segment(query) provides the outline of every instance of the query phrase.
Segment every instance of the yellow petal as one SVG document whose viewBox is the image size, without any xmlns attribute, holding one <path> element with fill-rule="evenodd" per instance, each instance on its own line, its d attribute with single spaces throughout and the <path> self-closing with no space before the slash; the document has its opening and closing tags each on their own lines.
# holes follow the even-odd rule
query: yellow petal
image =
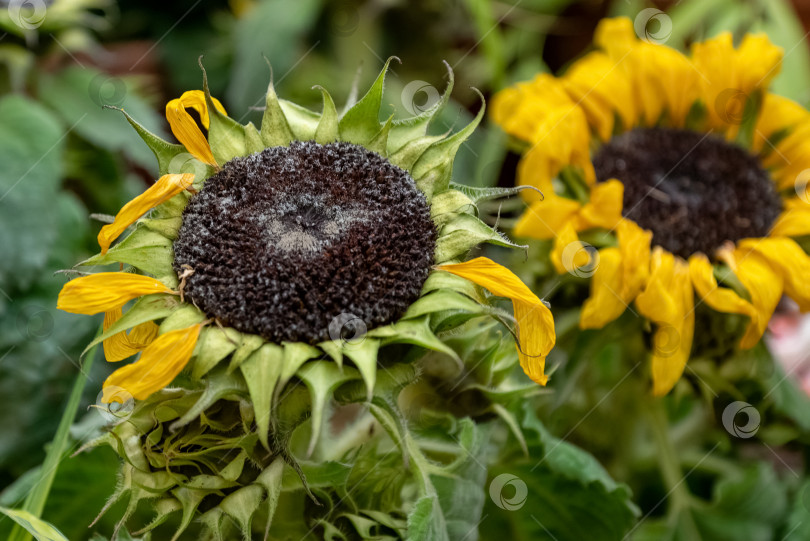
<svg viewBox="0 0 810 541">
<path fill-rule="evenodd" d="M 556 339 L 552 314 L 548 307 L 511 271 L 487 258 L 480 257 L 464 263 L 444 265 L 437 268 L 464 278 L 488 290 L 494 295 L 510 298 L 513 303 L 514 313 L 518 328 L 520 362 L 523 369 L 532 380 L 542 385 L 546 384 L 548 377 L 544 374 L 545 358 L 553 347 Z"/>
<path fill-rule="evenodd" d="M 741 88 L 748 93 L 760 88 L 768 88 L 771 82 L 781 71 L 784 52 L 782 48 L 773 44 L 765 33 L 758 34 L 746 34 L 737 52 L 736 62 L 738 67 L 738 83 Z"/>
<path fill-rule="evenodd" d="M 191 108 L 195 110 L 199 116 L 202 124 L 207 130 L 210 126 L 210 120 L 205 98 L 204 92 L 197 90 L 191 90 L 183 93 L 178 99 L 185 109 Z M 212 101 L 216 109 L 224 115 L 228 115 L 225 109 L 217 98 L 212 97 Z"/>
<path fill-rule="evenodd" d="M 617 240 L 621 254 L 622 266 L 622 277 L 620 295 L 625 302 L 630 303 L 640 292 L 648 280 L 650 269 L 652 232 L 644 230 L 631 220 L 621 220 L 616 227 Z"/>
<path fill-rule="evenodd" d="M 636 297 L 636 305 L 640 313 L 652 321 L 676 321 L 680 313 L 675 299 L 670 288 L 674 274 L 675 262 L 674 256 L 657 245 L 653 250 L 651 259 L 650 274 L 646 288 Z"/>
<path fill-rule="evenodd" d="M 598 183 L 592 187 L 589 202 L 580 210 L 577 230 L 584 230 L 590 228 L 599 227 L 612 230 L 622 218 L 624 186 L 620 181 L 613 179 L 608 181 Z"/>
<path fill-rule="evenodd" d="M 131 397 L 141 400 L 169 385 L 187 364 L 193 353 L 202 325 L 198 324 L 187 328 L 171 331 L 157 337 L 144 351 L 136 362 L 122 367 L 111 374 L 104 383 L 102 402 L 122 401 L 122 389 Z"/>
<path fill-rule="evenodd" d="M 810 311 L 810 257 L 794 240 L 787 238 L 764 238 L 762 239 L 747 239 L 740 242 L 738 252 L 743 253 L 747 250 L 755 251 L 765 259 L 775 271 L 779 273 L 784 283 L 784 292 L 795 301 L 803 312 Z"/>
<path fill-rule="evenodd" d="M 778 303 L 783 293 L 783 279 L 779 272 L 773 269 L 766 259 L 757 252 L 746 249 L 737 249 L 732 253 L 736 263 L 735 273 L 748 292 L 755 312 L 741 341 L 740 347 L 747 349 L 753 347 L 759 342 Z"/>
<path fill-rule="evenodd" d="M 562 228 L 555 239 L 553 248 L 550 254 L 550 259 L 558 274 L 563 274 L 567 273 L 576 274 L 580 268 L 588 266 L 591 261 L 590 254 L 578 237 L 572 223 L 568 222 Z"/>
<path fill-rule="evenodd" d="M 754 317 L 755 313 L 752 304 L 742 298 L 732 289 L 724 287 L 720 287 L 714 275 L 714 269 L 707 257 L 703 254 L 695 254 L 689 258 L 689 270 L 692 283 L 698 296 L 710 307 L 720 312 L 739 314 Z"/>
<path fill-rule="evenodd" d="M 638 44 L 638 40 L 633 26 L 633 22 L 629 18 L 621 17 L 616 18 L 607 18 L 600 21 L 595 31 L 594 38 L 594 42 L 597 46 L 605 51 L 612 56 L 622 58 L 630 50 Z"/>
<path fill-rule="evenodd" d="M 149 321 L 135 327 L 128 333 L 123 331 L 114 335 L 103 341 L 103 346 L 107 362 L 117 362 L 125 359 L 139 352 L 150 344 L 157 336 L 159 327 L 153 322 Z M 120 307 L 105 313 L 103 328 L 105 332 L 117 321 L 122 317 L 122 309 Z"/>
<path fill-rule="evenodd" d="M 105 225 L 101 230 L 98 236 L 98 240 L 102 254 L 106 253 L 112 242 L 132 224 L 152 208 L 170 199 L 187 188 L 193 183 L 195 176 L 191 174 L 168 174 L 163 176 L 143 193 L 125 205 L 116 216 L 113 223 Z"/>
<path fill-rule="evenodd" d="M 185 92 L 180 98 L 171 100 L 166 106 L 166 116 L 172 132 L 181 144 L 196 158 L 203 162 L 215 167 L 217 166 L 208 142 L 192 116 L 186 111 L 188 107 L 198 112 L 203 125 L 207 130 L 210 120 L 203 92 L 194 90 Z M 225 114 L 225 110 L 217 100 L 212 98 L 216 108 Z"/>
<path fill-rule="evenodd" d="M 514 229 L 514 235 L 519 236 L 540 239 L 553 239 L 557 234 L 575 215 L 581 206 L 577 201 L 559 196 L 551 196 L 542 201 L 531 203 L 526 212 L 522 215 Z"/>
<path fill-rule="evenodd" d="M 613 134 L 616 115 L 619 117 L 625 130 L 636 124 L 636 113 L 634 103 L 634 91 L 619 64 L 619 60 L 599 51 L 595 51 L 576 61 L 566 73 L 563 79 L 566 89 L 574 101 L 580 104 L 585 112 L 589 123 L 603 141 L 607 141 Z"/>
<path fill-rule="evenodd" d="M 66 283 L 59 294 L 56 308 L 73 313 L 91 315 L 102 312 L 111 311 L 121 307 L 129 301 L 139 296 L 160 293 L 171 293 L 172 291 L 154 278 L 136 274 L 116 272 L 104 272 L 76 278 Z"/>
<path fill-rule="evenodd" d="M 785 201 L 785 208 L 775 223 L 771 231 L 771 235 L 775 237 L 797 237 L 810 235 L 810 205 L 798 198 Z"/>
<path fill-rule="evenodd" d="M 676 259 L 671 284 L 671 293 L 677 306 L 677 316 L 674 320 L 657 322 L 658 326 L 653 337 L 652 373 L 653 385 L 653 395 L 662 396 L 668 393 L 675 385 L 682 375 L 690 356 L 694 334 L 695 315 L 694 310 L 694 296 L 687 265 L 682 259 Z"/>
<path fill-rule="evenodd" d="M 591 279 L 590 296 L 583 305 L 580 320 L 580 328 L 585 329 L 593 329 L 602 327 L 619 317 L 627 307 L 627 303 L 622 299 L 620 293 L 622 285 L 622 257 L 618 248 L 612 247 L 599 250 L 599 259 L 595 266 L 595 271 Z"/>
</svg>

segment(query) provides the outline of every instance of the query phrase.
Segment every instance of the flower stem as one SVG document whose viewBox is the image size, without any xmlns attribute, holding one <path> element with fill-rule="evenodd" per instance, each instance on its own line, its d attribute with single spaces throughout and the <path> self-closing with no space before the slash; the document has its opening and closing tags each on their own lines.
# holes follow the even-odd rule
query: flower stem
<svg viewBox="0 0 810 541">
<path fill-rule="evenodd" d="M 659 467 L 667 490 L 667 498 L 670 504 L 668 512 L 671 517 L 675 516 L 690 506 L 690 497 L 687 486 L 684 481 L 679 459 L 669 433 L 669 423 L 662 398 L 653 398 L 648 404 L 647 411 L 649 415 L 650 425 L 659 451 L 658 456 Z"/>
</svg>

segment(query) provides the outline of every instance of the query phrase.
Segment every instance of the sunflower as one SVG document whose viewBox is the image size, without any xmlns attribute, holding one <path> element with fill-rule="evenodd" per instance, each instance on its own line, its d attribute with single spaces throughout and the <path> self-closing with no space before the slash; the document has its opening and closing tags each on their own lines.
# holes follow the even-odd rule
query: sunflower
<svg viewBox="0 0 810 541">
<path fill-rule="evenodd" d="M 638 39 L 629 18 L 604 19 L 596 29 L 594 50 L 575 62 L 559 78 L 546 73 L 502 91 L 493 98 L 492 117 L 520 145 L 524 153 L 518 171 L 518 183 L 538 187 L 547 195 L 541 209 L 533 199 L 515 227 L 516 236 L 552 240 L 551 260 L 557 272 L 591 277 L 590 296 L 581 308 L 580 325 L 583 329 L 601 328 L 621 315 L 635 301 L 635 311 L 654 324 L 652 363 L 653 390 L 656 395 L 667 394 L 678 381 L 689 359 L 695 330 L 695 307 L 703 303 L 717 312 L 738 314 L 749 318 L 739 346 L 749 349 L 758 343 L 781 296 L 787 293 L 805 310 L 810 309 L 810 258 L 793 238 L 810 234 L 810 202 L 806 188 L 810 159 L 810 113 L 792 101 L 768 91 L 769 83 L 779 72 L 783 52 L 762 35 L 746 35 L 736 48 L 729 32 L 693 45 L 689 55 L 647 39 Z"/>
</svg>

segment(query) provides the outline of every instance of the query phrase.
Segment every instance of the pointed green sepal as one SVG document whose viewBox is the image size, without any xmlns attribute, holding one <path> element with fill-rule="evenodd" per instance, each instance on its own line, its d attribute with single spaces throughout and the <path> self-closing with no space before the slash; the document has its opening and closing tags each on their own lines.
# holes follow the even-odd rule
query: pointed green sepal
<svg viewBox="0 0 810 541">
<path fill-rule="evenodd" d="M 106 254 L 99 254 L 79 263 L 83 266 L 92 265 L 106 265 L 114 263 L 122 263 L 131 265 L 146 273 L 150 274 L 158 278 L 174 275 L 172 264 L 173 260 L 172 241 L 161 234 L 143 226 L 139 226 L 130 234 L 120 242 L 109 249 Z M 165 284 L 170 287 L 174 286 Z"/>
<path fill-rule="evenodd" d="M 265 149 L 265 144 L 258 129 L 254 126 L 252 122 L 250 122 L 244 127 L 245 133 L 245 139 L 247 154 L 252 154 L 260 152 Z"/>
<path fill-rule="evenodd" d="M 324 410 L 328 399 L 337 387 L 346 382 L 358 377 L 357 372 L 350 368 L 341 369 L 331 362 L 325 361 L 308 362 L 298 370 L 297 375 L 306 385 L 309 390 L 311 402 L 311 426 L 312 430 L 307 452 L 308 458 L 313 453 L 323 427 L 324 417 Z"/>
<path fill-rule="evenodd" d="M 266 104 L 260 128 L 260 133 L 266 147 L 285 146 L 289 144 L 295 138 L 287 119 L 282 109 L 273 84 L 273 74 L 272 67 L 267 59 L 266 60 L 270 69 L 270 80 L 266 96 Z"/>
<path fill-rule="evenodd" d="M 388 138 L 394 116 L 393 113 L 387 120 L 383 126 L 371 141 L 370 141 L 364 146 L 370 150 L 384 156 L 386 152 Z"/>
<path fill-rule="evenodd" d="M 390 154 L 396 153 L 411 141 L 425 136 L 430 123 L 438 112 L 442 110 L 449 100 L 451 94 L 454 87 L 454 74 L 450 65 L 445 60 L 443 62 L 447 70 L 448 81 L 444 92 L 435 104 L 415 117 L 395 121 L 389 139 L 388 149 Z"/>
<path fill-rule="evenodd" d="M 277 382 L 280 378 L 283 365 L 283 348 L 277 345 L 267 343 L 257 350 L 244 362 L 239 367 L 244 377 L 253 406 L 259 439 L 265 449 L 271 450 L 269 439 L 270 425 L 272 413 L 272 402 Z"/>
<path fill-rule="evenodd" d="M 131 117 L 124 109 L 110 106 L 104 106 L 107 108 L 118 110 L 124 115 L 126 119 L 157 158 L 160 175 L 168 174 L 172 160 L 179 155 L 188 152 L 183 145 L 170 143 L 162 139 L 148 130 L 142 125 Z"/>
<path fill-rule="evenodd" d="M 483 95 L 478 90 L 474 89 L 481 99 L 482 105 L 476 117 L 463 129 L 428 148 L 415 164 L 412 173 L 413 177 L 418 180 L 433 170 L 438 170 L 442 173 L 441 178 L 437 179 L 438 187 L 434 187 L 434 194 L 445 190 L 449 185 L 453 161 L 460 146 L 466 141 L 483 118 L 485 107 Z"/>
<path fill-rule="evenodd" d="M 364 145 L 371 141 L 380 130 L 379 114 L 381 106 L 385 75 L 392 60 L 400 60 L 396 57 L 389 57 L 374 83 L 365 96 L 350 108 L 339 121 L 340 140 L 352 143 Z"/>
<path fill-rule="evenodd" d="M 198 61 L 203 74 L 203 89 L 210 122 L 208 133 L 208 141 L 217 164 L 221 166 L 232 159 L 239 156 L 245 156 L 247 152 L 245 128 L 235 120 L 221 113 L 214 105 L 210 92 L 207 79 L 207 74 L 202 63 L 202 56 Z"/>
<path fill-rule="evenodd" d="M 358 342 L 346 342 L 343 347 L 343 353 L 347 357 L 356 365 L 366 384 L 369 401 L 372 395 L 376 380 L 378 350 L 380 346 L 380 341 L 367 335 Z"/>
<path fill-rule="evenodd" d="M 317 127 L 315 133 L 315 141 L 320 144 L 327 144 L 337 141 L 339 137 L 339 132 L 338 125 L 339 121 L 337 111 L 333 99 L 327 90 L 319 84 L 312 88 L 315 88 L 321 91 L 323 98 L 323 110 Z"/>
</svg>

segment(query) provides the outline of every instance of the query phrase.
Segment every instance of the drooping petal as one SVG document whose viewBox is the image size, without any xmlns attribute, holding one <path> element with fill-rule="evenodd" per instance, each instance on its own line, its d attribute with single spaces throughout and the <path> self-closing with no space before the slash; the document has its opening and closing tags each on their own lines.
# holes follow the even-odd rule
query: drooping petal
<svg viewBox="0 0 810 541">
<path fill-rule="evenodd" d="M 531 203 L 519 220 L 514 230 L 515 235 L 524 237 L 540 239 L 549 239 L 554 238 L 564 225 L 572 219 L 581 206 L 577 201 L 559 196 L 551 196 L 542 201 Z"/>
<path fill-rule="evenodd" d="M 210 118 L 207 109 L 203 92 L 198 90 L 185 92 L 181 97 L 168 102 L 166 106 L 166 116 L 172 132 L 181 144 L 196 158 L 204 163 L 217 167 L 216 163 L 207 140 L 198 126 L 194 118 L 187 112 L 187 108 L 194 109 L 199 115 L 201 121 L 206 130 L 209 126 Z M 212 98 L 216 108 L 226 115 L 225 110 L 217 100 Z"/>
<path fill-rule="evenodd" d="M 131 397 L 141 400 L 169 385 L 187 364 L 192 355 L 200 333 L 201 323 L 187 328 L 171 331 L 159 336 L 143 351 L 139 360 L 134 363 L 121 367 L 110 375 L 104 383 L 102 402 L 121 401 L 121 388 Z"/>
<path fill-rule="evenodd" d="M 668 393 L 675 385 L 682 375 L 690 356 L 694 334 L 695 315 L 694 310 L 694 296 L 687 265 L 683 260 L 677 259 L 671 285 L 672 293 L 679 310 L 678 316 L 674 321 L 666 322 L 659 322 L 653 338 L 652 374 L 653 384 L 653 395 L 662 396 Z"/>
<path fill-rule="evenodd" d="M 510 270 L 484 257 L 480 257 L 464 263 L 444 265 L 437 268 L 464 278 L 488 290 L 494 295 L 510 298 L 513 303 L 514 313 L 518 328 L 520 362 L 523 369 L 532 380 L 542 385 L 546 384 L 548 377 L 544 374 L 545 358 L 553 347 L 556 340 L 553 317 L 548 307 Z"/>
<path fill-rule="evenodd" d="M 707 257 L 703 254 L 693 254 L 689 260 L 689 270 L 691 280 L 697 294 L 708 306 L 720 312 L 746 315 L 750 317 L 755 317 L 754 309 L 750 302 L 742 298 L 732 289 L 724 287 L 720 287 L 714 275 L 714 269 Z"/>
<path fill-rule="evenodd" d="M 146 276 L 128 273 L 116 272 L 105 272 L 79 277 L 66 283 L 59 294 L 57 304 L 57 308 L 68 312 L 89 315 L 111 311 L 121 307 L 129 301 L 139 296 L 160 293 L 173 293 L 170 289 L 156 279 Z"/>
<path fill-rule="evenodd" d="M 125 359 L 139 352 L 149 345 L 157 336 L 159 328 L 154 322 L 149 321 L 134 327 L 129 333 L 123 331 L 112 336 L 103 341 L 103 346 L 105 357 L 108 362 L 117 362 Z M 117 321 L 122 317 L 122 310 L 120 307 L 105 313 L 103 328 L 105 332 Z"/>
<path fill-rule="evenodd" d="M 627 302 L 621 297 L 622 279 L 622 257 L 618 248 L 610 247 L 599 251 L 599 260 L 595 267 L 595 272 L 591 278 L 590 291 L 590 296 L 583 305 L 580 317 L 580 328 L 585 329 L 594 329 L 603 327 L 620 316 L 627 307 Z"/>
<path fill-rule="evenodd" d="M 784 283 L 781 274 L 770 266 L 767 260 L 757 252 L 746 249 L 736 249 L 731 253 L 726 253 L 724 259 L 733 261 L 732 267 L 736 275 L 748 292 L 756 315 L 751 319 L 739 346 L 746 349 L 754 347 L 760 340 L 777 305 L 782 296 Z"/>
<path fill-rule="evenodd" d="M 102 254 L 106 253 L 114 240 L 119 236 L 131 225 L 152 208 L 170 199 L 189 187 L 194 182 L 195 174 L 168 174 L 163 176 L 143 193 L 126 204 L 117 214 L 113 223 L 105 225 L 101 230 L 98 236 L 98 240 Z"/>
<path fill-rule="evenodd" d="M 781 277 L 784 283 L 784 292 L 795 301 L 803 312 L 810 311 L 810 257 L 794 240 L 787 238 L 765 238 L 763 239 L 747 239 L 740 242 L 738 252 L 743 253 L 749 250 L 754 251 L 761 255 Z"/>
<path fill-rule="evenodd" d="M 640 313 L 656 324 L 656 328 L 653 338 L 652 364 L 653 392 L 657 397 L 668 393 L 681 377 L 690 356 L 694 332 L 694 295 L 686 262 L 657 246 L 653 251 L 650 272 L 650 277 L 646 288 L 636 299 L 636 305 Z"/>
<path fill-rule="evenodd" d="M 621 288 L 619 292 L 622 299 L 629 303 L 637 296 L 646 284 L 649 275 L 650 267 L 652 232 L 643 229 L 631 220 L 621 220 L 616 227 L 616 233 L 622 261 L 622 277 Z"/>
</svg>

